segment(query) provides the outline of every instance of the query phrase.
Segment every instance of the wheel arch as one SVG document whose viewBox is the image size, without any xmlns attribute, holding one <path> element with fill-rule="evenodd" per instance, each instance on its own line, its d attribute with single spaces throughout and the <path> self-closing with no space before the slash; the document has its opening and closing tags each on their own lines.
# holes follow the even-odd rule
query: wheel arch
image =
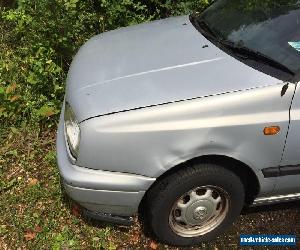
<svg viewBox="0 0 300 250">
<path fill-rule="evenodd" d="M 230 157 L 222 155 L 203 155 L 205 156 L 196 157 L 194 158 L 179 164 L 171 168 L 158 177 L 154 183 L 150 187 L 144 196 L 140 204 L 139 210 L 140 212 L 146 199 L 147 193 L 153 186 L 161 180 L 172 174 L 180 169 L 186 168 L 192 166 L 204 163 L 209 163 L 216 164 L 225 168 L 235 173 L 241 180 L 245 188 L 245 206 L 250 205 L 258 195 L 260 190 L 260 185 L 259 180 L 257 176 L 251 167 L 244 163 L 240 161 Z"/>
</svg>

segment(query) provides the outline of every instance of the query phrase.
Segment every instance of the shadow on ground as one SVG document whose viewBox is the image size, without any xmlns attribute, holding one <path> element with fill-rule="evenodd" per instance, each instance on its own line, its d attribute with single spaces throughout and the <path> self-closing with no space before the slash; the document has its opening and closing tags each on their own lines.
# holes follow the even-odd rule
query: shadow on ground
<svg viewBox="0 0 300 250">
<path fill-rule="evenodd" d="M 188 249 L 212 249 L 216 250 L 221 249 L 252 249 L 254 248 L 240 247 L 239 244 L 239 238 L 240 234 L 296 234 L 298 238 L 300 235 L 300 201 L 296 201 L 279 204 L 256 207 L 245 208 L 235 224 L 223 235 L 218 237 L 215 242 L 204 243 L 200 246 Z M 157 243 L 153 240 L 149 231 L 145 231 L 145 229 L 136 217 L 134 226 L 127 227 L 112 225 L 116 242 L 118 242 L 118 249 L 180 249 L 178 248 L 164 245 Z M 102 228 L 107 225 L 100 222 L 87 220 L 86 222 L 96 227 Z M 255 249 L 289 249 L 291 248 L 275 247 L 255 247 Z"/>
</svg>

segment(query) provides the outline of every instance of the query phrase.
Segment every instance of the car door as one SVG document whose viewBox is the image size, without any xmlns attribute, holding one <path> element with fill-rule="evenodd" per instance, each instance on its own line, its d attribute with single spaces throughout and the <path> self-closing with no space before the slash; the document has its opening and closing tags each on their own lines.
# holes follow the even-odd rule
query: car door
<svg viewBox="0 0 300 250">
<path fill-rule="evenodd" d="M 300 193 L 300 87 L 298 82 L 295 94 L 291 107 L 290 114 L 290 126 L 286 142 L 286 146 L 283 155 L 280 167 L 279 175 L 276 187 L 276 194 L 291 194 Z"/>
</svg>

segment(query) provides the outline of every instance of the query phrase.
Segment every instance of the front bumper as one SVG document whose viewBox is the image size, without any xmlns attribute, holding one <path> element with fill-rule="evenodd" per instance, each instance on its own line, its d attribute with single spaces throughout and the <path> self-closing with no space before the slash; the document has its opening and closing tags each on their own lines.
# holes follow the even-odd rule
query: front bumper
<svg viewBox="0 0 300 250">
<path fill-rule="evenodd" d="M 156 179 L 132 174 L 95 170 L 77 166 L 71 163 L 68 154 L 69 154 L 64 135 L 62 113 L 59 125 L 57 136 L 57 160 L 59 169 L 63 184 L 67 194 L 76 202 L 86 209 L 93 212 L 121 216 L 131 216 L 137 213 L 139 205 L 146 191 Z"/>
</svg>

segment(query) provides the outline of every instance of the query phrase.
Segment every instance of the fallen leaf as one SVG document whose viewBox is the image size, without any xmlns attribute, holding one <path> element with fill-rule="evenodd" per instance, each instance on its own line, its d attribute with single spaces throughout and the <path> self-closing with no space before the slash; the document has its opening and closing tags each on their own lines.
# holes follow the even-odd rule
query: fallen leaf
<svg viewBox="0 0 300 250">
<path fill-rule="evenodd" d="M 36 233 L 40 233 L 42 231 L 42 227 L 41 227 L 38 225 L 37 225 L 34 230 Z"/>
<path fill-rule="evenodd" d="M 150 248 L 153 249 L 157 249 L 158 248 L 158 244 L 156 242 L 152 241 L 150 243 Z"/>
<path fill-rule="evenodd" d="M 20 95 L 15 95 L 9 98 L 8 99 L 12 102 L 16 101 L 16 100 L 20 99 Z"/>
<path fill-rule="evenodd" d="M 73 205 L 72 208 L 72 214 L 76 216 L 76 217 L 80 217 L 81 211 L 80 213 L 81 210 L 79 206 L 77 205 Z"/>
<path fill-rule="evenodd" d="M 28 180 L 28 184 L 29 186 L 33 186 L 37 184 L 38 182 L 38 180 L 34 178 L 29 178 Z"/>
<path fill-rule="evenodd" d="M 26 233 L 25 231 L 24 237 L 26 241 L 28 241 L 32 240 L 36 237 L 36 233 L 32 231 L 27 231 Z"/>
<path fill-rule="evenodd" d="M 14 92 L 14 91 L 17 87 L 17 84 L 15 83 L 13 83 L 6 88 L 6 93 L 8 94 Z"/>
<path fill-rule="evenodd" d="M 139 239 L 140 239 L 140 235 L 137 233 L 131 236 L 133 237 L 131 238 L 134 243 L 138 243 Z"/>
</svg>

